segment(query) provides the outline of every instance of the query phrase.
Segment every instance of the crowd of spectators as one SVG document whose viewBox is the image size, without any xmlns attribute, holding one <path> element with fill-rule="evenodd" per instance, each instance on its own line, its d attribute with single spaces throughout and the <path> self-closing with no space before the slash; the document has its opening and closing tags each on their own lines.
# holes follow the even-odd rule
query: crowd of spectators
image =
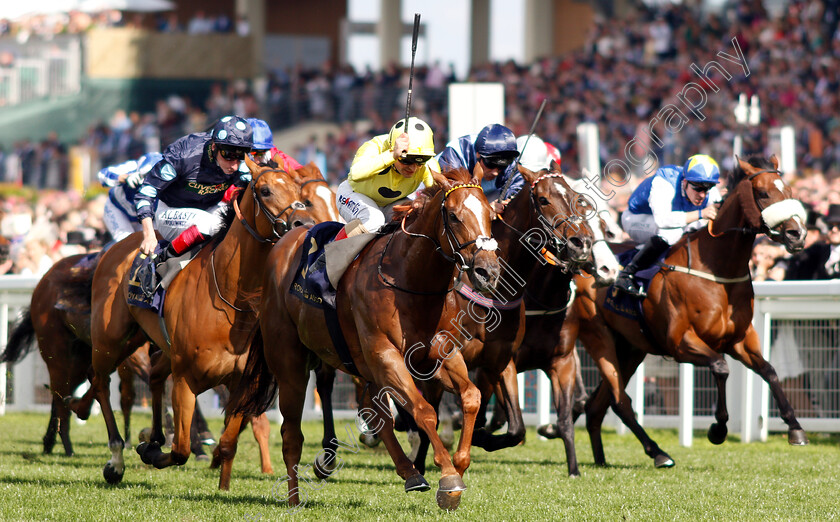
<svg viewBox="0 0 840 522">
<path fill-rule="evenodd" d="M 719 159 L 724 171 L 732 167 L 732 139 L 740 132 L 767 154 L 769 128 L 791 124 L 796 130 L 797 174 L 790 179 L 799 198 L 824 216 L 830 203 L 840 203 L 840 100 L 837 93 L 840 82 L 840 43 L 836 1 L 791 1 L 780 15 L 770 17 L 759 0 L 735 3 L 720 14 L 700 14 L 685 4 L 640 9 L 627 19 L 596 19 L 584 48 L 524 65 L 512 61 L 477 65 L 459 79 L 452 68 L 438 62 L 420 65 L 415 70 L 412 113 L 428 121 L 435 130 L 436 147 L 439 151 L 451 137 L 447 135 L 447 86 L 454 81 L 501 82 L 505 88 L 506 123 L 517 135 L 526 133 L 543 99 L 549 100 L 536 132 L 562 151 L 564 171 L 575 173 L 579 168 L 577 124 L 592 121 L 599 127 L 601 165 L 624 154 L 625 147 L 666 103 L 676 103 L 676 95 L 687 82 L 698 81 L 689 66 L 709 63 L 721 51 L 733 54 L 733 37 L 748 59 L 749 76 L 734 68 L 730 81 L 718 77 L 719 92 L 709 91 L 703 122 L 693 118 L 677 133 L 666 135 L 661 147 L 650 145 L 659 163 L 682 163 L 688 155 L 701 151 Z M 93 126 L 81 143 L 61 144 L 54 135 L 39 143 L 20 141 L 12 150 L 0 151 L 0 180 L 41 188 L 65 188 L 68 182 L 68 146 L 79 145 L 91 152 L 93 170 L 163 148 L 183 134 L 204 130 L 218 117 L 229 113 L 266 119 L 275 131 L 303 122 L 318 121 L 334 124 L 334 132 L 312 137 L 289 152 L 301 162 L 315 161 L 334 186 L 345 177 L 358 146 L 372 136 L 385 132 L 403 113 L 409 70 L 390 63 L 380 70 L 357 71 L 347 65 L 326 64 L 313 70 L 299 67 L 268 72 L 267 82 L 235 82 L 214 84 L 205 100 L 174 94 L 158 101 L 154 113 L 117 111 L 109 121 Z M 158 30 L 200 33 L 236 30 L 241 23 L 199 13 L 182 25 L 171 13 L 158 15 L 154 23 Z M 737 124 L 732 110 L 740 93 L 760 96 L 762 115 L 759 126 L 742 128 Z M 134 23 L 110 13 L 93 16 L 71 13 L 61 26 L 68 31 L 94 23 L 116 25 Z M 637 176 L 610 202 L 617 212 L 623 210 L 627 195 L 639 180 Z M 0 25 L 4 32 L 48 30 L 49 23 L 24 28 Z"/>
</svg>

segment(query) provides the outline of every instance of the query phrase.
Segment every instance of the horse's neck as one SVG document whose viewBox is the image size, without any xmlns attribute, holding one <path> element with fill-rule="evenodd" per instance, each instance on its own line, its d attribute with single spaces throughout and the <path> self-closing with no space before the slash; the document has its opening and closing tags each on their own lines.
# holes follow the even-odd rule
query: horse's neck
<svg viewBox="0 0 840 522">
<path fill-rule="evenodd" d="M 272 244 L 259 242 L 250 234 L 237 217 L 233 222 L 215 250 L 214 261 L 216 276 L 219 286 L 235 289 L 239 291 L 249 291 L 257 289 L 261 284 L 264 264 Z M 253 199 L 246 194 L 243 199 L 240 211 L 245 220 L 255 215 Z M 256 223 L 250 225 L 256 229 Z"/>
<path fill-rule="evenodd" d="M 749 269 L 749 262 L 752 252 L 756 234 L 752 229 L 736 198 L 734 197 L 724 202 L 711 228 L 702 229 L 689 243 L 696 244 L 696 252 L 701 262 L 710 269 L 713 274 L 722 277 L 738 277 L 747 273 Z"/>
<path fill-rule="evenodd" d="M 527 236 L 531 230 L 542 230 L 527 194 L 531 187 L 527 184 L 512 201 L 506 207 L 502 217 L 504 223 L 494 220 L 492 229 L 494 238 L 499 244 L 500 256 L 506 263 L 502 277 L 508 284 L 502 286 L 509 295 L 501 296 L 507 298 L 518 298 L 524 291 L 524 284 L 515 284 L 525 280 L 536 265 L 539 252 L 527 242 Z M 510 269 L 514 274 L 507 273 Z M 542 238 L 541 234 L 536 238 Z"/>
<path fill-rule="evenodd" d="M 399 268 L 400 274 L 395 277 L 399 284 L 403 284 L 409 288 L 414 288 L 432 292 L 444 289 L 450 285 L 454 272 L 454 264 L 443 257 L 432 240 L 426 238 L 413 236 L 397 232 L 394 238 L 392 247 L 400 260 L 391 265 Z M 438 229 L 441 225 L 440 218 L 440 203 L 436 198 L 427 204 L 414 221 L 405 229 L 413 234 L 420 234 L 433 238 L 437 238 Z"/>
</svg>

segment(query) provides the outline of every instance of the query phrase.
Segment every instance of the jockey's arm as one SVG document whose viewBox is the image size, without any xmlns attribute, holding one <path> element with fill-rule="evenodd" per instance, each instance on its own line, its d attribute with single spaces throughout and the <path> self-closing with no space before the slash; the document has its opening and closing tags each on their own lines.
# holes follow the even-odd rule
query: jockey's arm
<svg viewBox="0 0 840 522">
<path fill-rule="evenodd" d="M 379 137 L 375 137 L 361 146 L 357 152 L 354 158 L 347 178 L 352 181 L 362 181 L 374 177 L 387 168 L 393 165 L 396 161 L 392 150 L 388 149 L 382 150 L 384 147 L 384 140 Z"/>
<path fill-rule="evenodd" d="M 143 234 L 143 239 L 140 246 L 140 251 L 144 254 L 148 255 L 153 252 L 157 244 L 157 240 L 154 227 L 153 220 L 151 217 L 146 217 L 141 219 L 141 223 Z"/>
<path fill-rule="evenodd" d="M 688 224 L 700 219 L 700 211 L 695 211 L 684 212 L 672 210 L 672 203 L 676 193 L 675 188 L 671 186 L 669 182 L 659 177 L 655 177 L 652 182 L 648 200 L 655 223 L 659 229 L 664 229 L 683 228 Z"/>
</svg>

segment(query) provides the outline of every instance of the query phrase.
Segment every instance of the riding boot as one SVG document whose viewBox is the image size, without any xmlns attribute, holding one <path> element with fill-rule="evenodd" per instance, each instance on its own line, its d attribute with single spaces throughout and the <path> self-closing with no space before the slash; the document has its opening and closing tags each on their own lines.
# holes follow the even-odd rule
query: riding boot
<svg viewBox="0 0 840 522">
<path fill-rule="evenodd" d="M 156 264 L 159 265 L 170 258 L 182 255 L 194 246 L 209 239 L 199 231 L 196 225 L 192 225 L 175 238 L 155 259 Z"/>
<path fill-rule="evenodd" d="M 369 232 L 359 219 L 354 219 L 349 222 L 339 231 L 334 240 L 334 241 L 338 241 L 345 238 L 357 236 Z"/>
<path fill-rule="evenodd" d="M 635 274 L 639 271 L 649 267 L 671 246 L 666 241 L 659 236 L 653 236 L 634 256 L 632 260 L 625 266 L 614 283 L 615 287 L 631 295 L 642 297 L 646 295 L 640 284 L 635 280 Z"/>
</svg>

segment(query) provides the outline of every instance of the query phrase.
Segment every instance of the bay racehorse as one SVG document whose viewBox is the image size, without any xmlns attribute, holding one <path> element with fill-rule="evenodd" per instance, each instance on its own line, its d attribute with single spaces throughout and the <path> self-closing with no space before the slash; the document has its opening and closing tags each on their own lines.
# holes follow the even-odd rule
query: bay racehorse
<svg viewBox="0 0 840 522">
<path fill-rule="evenodd" d="M 155 415 L 153 421 L 152 442 L 139 445 L 137 450 L 144 462 L 159 468 L 183 464 L 189 457 L 190 436 L 189 429 L 197 394 L 222 383 L 235 391 L 246 365 L 250 343 L 257 326 L 255 303 L 259 296 L 264 262 L 274 242 L 293 226 L 311 222 L 300 201 L 299 181 L 282 170 L 257 166 L 245 158 L 254 179 L 234 207 L 237 217 L 223 236 L 204 248 L 173 280 L 168 288 L 161 321 L 155 311 L 127 305 L 129 270 L 139 249 L 141 234 L 133 234 L 104 253 L 93 278 L 91 338 L 93 349 L 93 390 L 101 405 L 108 432 L 112 456 L 102 472 L 109 483 L 119 482 L 124 474 L 123 443 L 114 421 L 108 398 L 109 374 L 128 354 L 125 340 L 140 329 L 166 353 L 173 379 L 172 402 L 174 413 L 175 435 L 171 453 L 161 452 L 160 400 L 162 384 L 153 390 Z M 220 489 L 228 489 L 235 443 L 232 431 L 239 433 L 245 419 L 230 419 L 220 441 L 221 468 Z M 238 396 L 233 392 L 231 402 L 235 403 Z"/>
<path fill-rule="evenodd" d="M 758 335 L 752 324 L 754 294 L 748 265 L 756 235 L 763 233 L 780 243 L 790 252 L 799 251 L 804 244 L 806 215 L 802 204 L 794 199 L 778 168 L 778 161 L 774 155 L 771 159 L 753 157 L 746 161 L 738 158 L 738 168 L 730 180 L 730 190 L 716 217 L 707 227 L 685 235 L 670 250 L 650 284 L 646 297 L 641 304 L 644 323 L 620 315 L 603 306 L 609 289 L 601 289 L 590 294 L 598 312 L 586 323 L 591 335 L 586 347 L 592 354 L 592 347 L 616 354 L 619 397 L 614 386 L 606 386 L 603 379 L 586 405 L 586 420 L 596 464 L 606 464 L 599 428 L 610 403 L 624 423 L 628 424 L 643 444 L 648 455 L 654 457 L 650 440 L 635 420 L 624 386 L 647 354 L 666 355 L 681 363 L 689 363 L 710 368 L 716 383 L 718 394 L 714 423 L 708 429 L 708 439 L 714 444 L 721 444 L 726 439 L 728 415 L 726 406 L 725 385 L 729 370 L 723 355 L 729 355 L 757 373 L 770 387 L 788 429 L 788 442 L 793 445 L 807 445 L 807 437 L 781 387 L 775 370 L 762 356 Z"/>
<path fill-rule="evenodd" d="M 525 427 L 520 408 L 516 377 L 517 369 L 510 360 L 527 334 L 524 303 L 528 294 L 543 286 L 551 292 L 568 291 L 568 283 L 579 264 L 589 261 L 594 236 L 585 218 L 597 216 L 589 202 L 571 189 L 554 163 L 553 168 L 534 173 L 520 166 L 519 170 L 525 181 L 522 188 L 505 207 L 501 217 L 493 221 L 492 232 L 499 245 L 499 257 L 504 260 L 502 276 L 490 299 L 474 295 L 469 286 L 469 282 L 462 279 L 457 290 L 447 296 L 460 311 L 458 323 L 466 340 L 458 347 L 469 369 L 476 370 L 475 382 L 481 393 L 482 401 L 478 416 L 479 424 L 473 437 L 473 444 L 489 451 L 515 446 L 524 440 Z M 503 435 L 492 435 L 484 430 L 485 409 L 496 387 L 497 400 L 505 409 L 508 421 L 508 432 Z M 547 281 L 526 285 L 532 273 L 546 266 L 544 277 L 549 273 L 563 274 L 564 282 L 553 286 Z M 434 380 L 422 383 L 425 398 L 436 408 L 444 391 Z M 421 442 L 415 464 L 420 472 L 424 471 L 428 439 L 421 434 Z"/>
<path fill-rule="evenodd" d="M 461 477 L 469 465 L 472 431 L 481 398 L 468 376 L 463 358 L 457 350 L 448 350 L 444 340 L 462 336 L 453 321 L 459 311 L 446 297 L 460 272 L 466 271 L 478 293 L 493 290 L 500 272 L 495 241 L 490 238 L 492 211 L 479 184 L 481 172 L 473 180 L 465 169 L 434 175 L 436 185 L 419 194 L 410 207 L 394 215 L 401 224 L 376 237 L 350 265 L 337 285 L 336 311 L 356 372 L 369 383 L 370 396 L 381 399 L 388 394 L 408 410 L 427 434 L 435 450 L 435 463 L 442 471 L 437 498 L 440 507 L 455 510 L 466 487 Z M 283 453 L 289 479 L 289 503 L 300 504 L 297 467 L 301 457 L 303 438 L 300 426 L 304 398 L 314 354 L 327 365 L 347 370 L 329 335 L 323 311 L 304 303 L 289 292 L 301 258 L 306 232 L 295 229 L 278 242 L 270 255 L 260 312 L 261 334 L 266 361 L 279 382 L 279 404 L 283 417 Z M 436 433 L 436 413 L 415 387 L 414 378 L 435 378 L 460 397 L 464 406 L 464 431 L 453 460 Z M 368 425 L 382 426 L 380 433 L 400 475 L 406 482 L 406 490 L 428 489 L 428 484 L 407 458 L 393 435 L 393 422 L 383 403 L 371 409 Z M 259 404 L 259 396 L 253 395 L 252 402 Z M 259 344 L 256 340 L 252 349 L 255 354 Z"/>
</svg>

